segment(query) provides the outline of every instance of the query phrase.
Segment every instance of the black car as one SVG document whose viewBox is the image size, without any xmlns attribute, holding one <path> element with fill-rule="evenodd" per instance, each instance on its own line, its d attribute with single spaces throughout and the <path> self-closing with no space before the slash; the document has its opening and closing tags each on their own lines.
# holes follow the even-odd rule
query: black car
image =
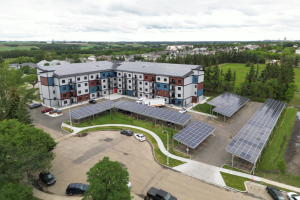
<svg viewBox="0 0 300 200">
<path fill-rule="evenodd" d="M 148 190 L 147 195 L 144 199 L 145 200 L 177 200 L 177 198 L 173 196 L 169 193 L 163 190 L 154 188 L 155 187 L 152 187 Z"/>
<path fill-rule="evenodd" d="M 46 184 L 46 186 L 54 184 L 56 181 L 56 180 L 53 175 L 48 172 L 41 172 L 39 175 L 40 180 Z"/>
<path fill-rule="evenodd" d="M 40 103 L 34 103 L 29 105 L 30 109 L 36 108 L 42 106 L 42 104 Z"/>
<path fill-rule="evenodd" d="M 285 200 L 285 197 L 284 196 L 276 187 L 272 186 L 267 186 L 266 188 L 267 192 L 271 195 L 274 200 Z"/>
<path fill-rule="evenodd" d="M 94 99 L 88 101 L 90 102 L 88 103 L 92 104 L 96 104 L 97 103 L 96 100 L 92 100 Z"/>
<path fill-rule="evenodd" d="M 126 129 L 128 130 L 122 130 L 120 133 L 124 135 L 131 136 L 133 136 L 133 131 Z"/>
<path fill-rule="evenodd" d="M 168 122 L 167 121 L 167 126 L 170 127 L 174 125 L 174 123 Z"/>
<path fill-rule="evenodd" d="M 70 195 L 71 197 L 74 194 L 85 194 L 85 191 L 88 189 L 89 185 L 87 185 L 80 183 L 73 183 L 71 184 L 70 184 L 66 190 L 66 194 Z"/>
</svg>

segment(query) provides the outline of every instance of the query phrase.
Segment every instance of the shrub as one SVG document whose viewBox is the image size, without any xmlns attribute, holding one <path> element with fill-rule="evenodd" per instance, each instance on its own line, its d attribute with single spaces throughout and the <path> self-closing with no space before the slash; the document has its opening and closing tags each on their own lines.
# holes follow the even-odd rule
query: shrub
<svg viewBox="0 0 300 200">
<path fill-rule="evenodd" d="M 286 161 L 285 163 L 284 159 L 280 159 L 282 160 L 278 160 L 277 163 L 279 169 L 281 174 L 285 174 L 286 170 Z"/>
</svg>

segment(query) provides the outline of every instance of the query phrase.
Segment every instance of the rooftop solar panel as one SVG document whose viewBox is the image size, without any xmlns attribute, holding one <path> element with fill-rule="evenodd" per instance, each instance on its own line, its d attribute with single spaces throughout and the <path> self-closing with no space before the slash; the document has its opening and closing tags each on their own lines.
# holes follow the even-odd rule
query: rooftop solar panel
<svg viewBox="0 0 300 200">
<path fill-rule="evenodd" d="M 181 125 L 185 125 L 192 117 L 192 116 L 187 114 L 183 114 L 178 112 L 168 110 L 149 106 L 135 103 L 136 102 L 124 101 L 126 100 L 122 100 L 115 103 L 115 107 L 119 109 L 125 110 L 139 114 L 151 117 L 165 121 L 168 121 L 177 124 Z"/>
<path fill-rule="evenodd" d="M 194 122 L 182 130 L 174 136 L 172 138 L 184 144 L 193 149 L 194 149 L 210 135 L 215 129 L 215 128 L 199 121 L 196 121 Z"/>
<path fill-rule="evenodd" d="M 98 113 L 111 109 L 114 107 L 114 102 L 109 100 L 102 102 L 93 105 L 87 106 L 70 111 L 69 114 L 73 117 L 77 119 L 81 119 Z"/>
<path fill-rule="evenodd" d="M 249 101 L 249 98 L 248 98 L 234 94 L 227 92 L 226 92 L 206 103 L 213 106 L 217 106 L 213 109 L 213 111 L 228 117 L 230 117 L 239 109 Z"/>
<path fill-rule="evenodd" d="M 256 163 L 256 162 L 260 155 L 279 117 L 283 109 L 284 109 L 285 103 L 272 99 L 268 99 L 260 108 L 251 118 L 238 133 L 229 144 L 225 149 L 228 152 L 232 154 L 242 158 L 252 163 Z"/>
</svg>

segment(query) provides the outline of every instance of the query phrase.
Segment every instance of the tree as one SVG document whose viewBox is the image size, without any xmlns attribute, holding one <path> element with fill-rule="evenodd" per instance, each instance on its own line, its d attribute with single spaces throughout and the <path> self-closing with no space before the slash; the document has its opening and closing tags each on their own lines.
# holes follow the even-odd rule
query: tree
<svg viewBox="0 0 300 200">
<path fill-rule="evenodd" d="M 17 93 L 17 91 L 15 87 L 13 86 L 10 91 L 8 101 L 8 109 L 6 111 L 6 117 L 4 118 L 9 119 L 16 119 L 18 115 L 17 116 L 20 99 L 20 97 Z"/>
<path fill-rule="evenodd" d="M 37 69 L 35 68 L 31 68 L 29 72 L 29 74 L 37 74 Z"/>
<path fill-rule="evenodd" d="M 30 117 L 30 114 L 28 110 L 27 109 L 26 102 L 21 97 L 18 110 L 18 121 L 22 123 L 27 125 L 31 125 L 33 121 Z"/>
<path fill-rule="evenodd" d="M 23 72 L 25 74 L 29 74 L 30 72 L 30 67 L 28 65 L 24 65 L 26 66 L 23 66 L 20 68 Z"/>
<path fill-rule="evenodd" d="M 87 182 L 91 183 L 87 190 L 83 199 L 86 200 L 96 200 L 94 199 L 101 200 L 128 200 L 133 198 L 130 195 L 130 189 L 127 185 L 129 178 L 129 174 L 126 168 L 121 167 L 120 163 L 116 161 L 109 161 L 109 157 L 105 157 L 97 163 L 87 172 L 87 177 L 88 175 Z"/>
<path fill-rule="evenodd" d="M 34 200 L 33 193 L 33 187 L 19 184 L 20 183 L 8 183 L 0 187 L 0 199 L 15 200 L 25 199 L 28 200 Z"/>
<path fill-rule="evenodd" d="M 299 59 L 298 54 L 295 59 L 294 64 L 297 68 L 299 64 Z M 0 57 L 0 61 L 1 63 L 1 59 Z"/>
<path fill-rule="evenodd" d="M 288 85 L 288 89 L 285 94 L 285 97 L 288 102 L 290 102 L 294 97 L 297 86 L 293 83 L 291 83 Z"/>
<path fill-rule="evenodd" d="M 29 75 L 25 77 L 24 76 L 24 81 L 31 84 L 33 87 L 34 89 L 34 87 L 38 82 L 38 76 L 35 74 L 31 74 L 33 75 Z"/>
<path fill-rule="evenodd" d="M 281 159 L 277 161 L 277 164 L 281 174 L 285 174 L 286 170 L 286 163 L 284 159 Z"/>
<path fill-rule="evenodd" d="M 22 180 L 31 172 L 49 171 L 51 167 L 51 162 L 54 158 L 55 155 L 51 152 L 48 151 L 49 149 L 57 144 L 52 137 L 41 129 L 36 128 L 32 126 L 26 125 L 14 119 L 11 120 L 4 120 L 0 122 L 0 164 L 0 184 L 6 183 L 18 180 Z"/>
<path fill-rule="evenodd" d="M 4 62 L 4 60 L 2 56 L 0 56 L 0 63 Z"/>
<path fill-rule="evenodd" d="M 44 63 L 44 66 L 50 66 L 50 64 L 48 63 Z"/>
<path fill-rule="evenodd" d="M 231 68 L 229 68 L 225 75 L 225 81 L 232 81 L 233 77 L 232 73 Z"/>
</svg>

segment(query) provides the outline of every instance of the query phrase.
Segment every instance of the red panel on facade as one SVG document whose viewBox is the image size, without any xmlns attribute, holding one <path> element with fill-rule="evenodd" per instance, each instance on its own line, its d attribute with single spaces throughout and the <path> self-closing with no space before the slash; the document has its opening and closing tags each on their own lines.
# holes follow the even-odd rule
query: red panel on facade
<svg viewBox="0 0 300 200">
<path fill-rule="evenodd" d="M 89 81 L 89 87 L 93 87 L 96 86 L 97 81 L 95 80 L 91 80 L 93 81 Z"/>
<path fill-rule="evenodd" d="M 197 103 L 197 97 L 192 96 L 192 101 L 193 103 Z"/>
<path fill-rule="evenodd" d="M 161 90 L 156 89 L 156 95 L 160 96 L 169 97 L 169 91 Z"/>
<path fill-rule="evenodd" d="M 183 86 L 184 84 L 184 80 L 185 79 L 181 78 L 170 77 L 169 80 L 171 85 L 174 81 L 175 85 L 179 85 Z"/>
<path fill-rule="evenodd" d="M 61 97 L 62 101 L 63 99 L 67 99 L 70 98 L 70 93 L 68 92 L 64 92 L 66 93 L 61 93 Z"/>
<path fill-rule="evenodd" d="M 40 77 L 41 83 L 43 85 L 48 85 L 48 78 L 46 77 Z"/>
<path fill-rule="evenodd" d="M 79 102 L 89 100 L 89 98 L 90 94 L 85 94 L 87 95 L 82 95 L 77 97 L 77 102 Z"/>
<path fill-rule="evenodd" d="M 199 83 L 198 84 L 198 90 L 203 89 L 203 82 Z"/>
<path fill-rule="evenodd" d="M 152 80 L 156 81 L 156 77 L 157 76 L 153 75 L 144 74 L 144 81 L 151 81 Z"/>
</svg>

